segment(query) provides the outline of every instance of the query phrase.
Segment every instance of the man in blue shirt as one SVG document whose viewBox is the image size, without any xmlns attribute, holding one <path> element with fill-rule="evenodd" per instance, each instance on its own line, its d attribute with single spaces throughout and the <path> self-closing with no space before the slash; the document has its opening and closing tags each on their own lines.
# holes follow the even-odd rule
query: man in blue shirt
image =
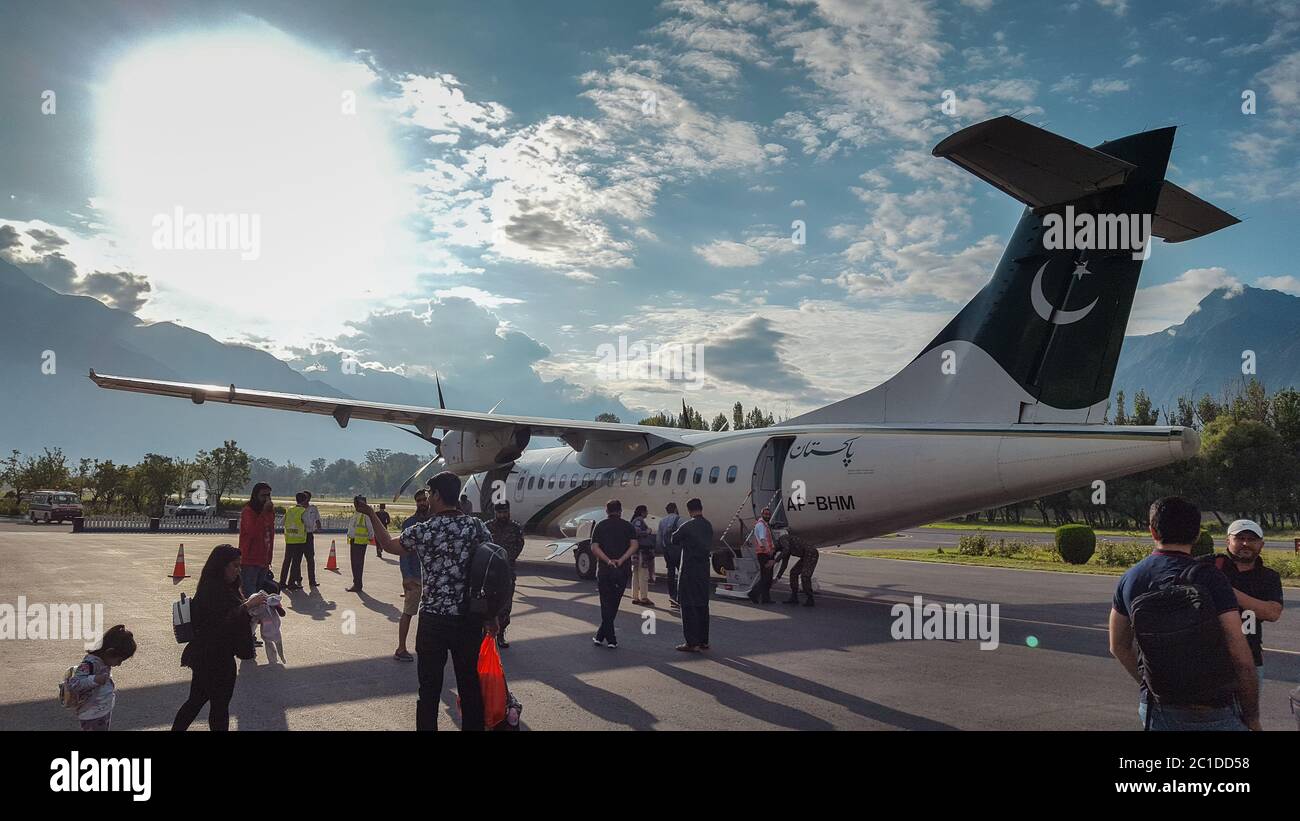
<svg viewBox="0 0 1300 821">
<path fill-rule="evenodd" d="M 1178 497 L 1165 497 L 1152 504 L 1149 516 L 1149 529 L 1156 546 L 1152 554 L 1129 569 L 1120 580 L 1112 604 L 1109 625 L 1110 651 L 1139 685 L 1139 717 L 1151 730 L 1259 730 L 1258 687 L 1252 655 L 1242 631 L 1236 596 L 1226 577 L 1210 564 L 1197 573 L 1196 582 L 1208 590 L 1222 630 L 1235 681 L 1235 692 L 1213 703 L 1197 704 L 1163 704 L 1148 698 L 1146 661 L 1139 656 L 1130 615 L 1132 603 L 1141 595 L 1159 588 L 1197 562 L 1191 555 L 1191 545 L 1199 535 L 1201 524 L 1200 512 L 1196 505 Z"/>
</svg>

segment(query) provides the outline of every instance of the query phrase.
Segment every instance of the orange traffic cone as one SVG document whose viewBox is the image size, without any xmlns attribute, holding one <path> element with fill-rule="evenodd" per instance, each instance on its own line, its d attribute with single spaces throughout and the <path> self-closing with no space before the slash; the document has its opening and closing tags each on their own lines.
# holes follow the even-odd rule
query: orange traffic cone
<svg viewBox="0 0 1300 821">
<path fill-rule="evenodd" d="M 327 563 L 324 569 L 331 572 L 340 573 L 337 562 L 337 561 L 335 540 L 331 540 L 331 547 Z"/>
<path fill-rule="evenodd" d="M 183 543 L 180 543 L 176 560 L 171 578 L 174 580 L 189 578 L 185 566 L 184 547 Z"/>
</svg>

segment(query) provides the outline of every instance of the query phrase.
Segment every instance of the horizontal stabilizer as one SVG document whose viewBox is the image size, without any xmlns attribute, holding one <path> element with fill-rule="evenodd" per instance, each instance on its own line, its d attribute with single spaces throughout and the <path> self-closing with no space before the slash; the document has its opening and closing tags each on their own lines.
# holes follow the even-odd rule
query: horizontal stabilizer
<svg viewBox="0 0 1300 821">
<path fill-rule="evenodd" d="M 933 148 L 933 154 L 950 160 L 1015 198 L 1034 208 L 1052 206 L 1075 201 L 1097 191 L 1121 185 L 1135 165 L 1009 116 L 1003 116 L 968 127 L 949 136 Z"/>
<path fill-rule="evenodd" d="M 1194 239 L 1238 223 L 1239 219 L 1166 180 L 1162 187 L 1152 225 L 1152 233 L 1168 242 L 1173 243 Z"/>
</svg>

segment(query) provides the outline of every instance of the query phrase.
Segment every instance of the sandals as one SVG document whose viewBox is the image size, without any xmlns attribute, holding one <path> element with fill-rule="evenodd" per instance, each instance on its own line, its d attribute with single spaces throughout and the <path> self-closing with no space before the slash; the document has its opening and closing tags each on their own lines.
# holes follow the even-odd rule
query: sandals
<svg viewBox="0 0 1300 821">
<path fill-rule="evenodd" d="M 403 651 L 397 651 L 393 656 L 395 660 L 402 662 L 414 662 L 414 657 L 409 652 Z"/>
</svg>

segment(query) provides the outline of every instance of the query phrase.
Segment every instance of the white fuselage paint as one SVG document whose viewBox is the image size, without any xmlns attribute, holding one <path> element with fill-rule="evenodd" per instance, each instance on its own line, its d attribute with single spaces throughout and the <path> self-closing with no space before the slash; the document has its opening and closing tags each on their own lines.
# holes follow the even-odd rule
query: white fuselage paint
<svg viewBox="0 0 1300 821">
<path fill-rule="evenodd" d="M 771 503 L 760 457 L 771 439 L 791 440 L 780 474 L 790 531 L 818 545 L 842 544 L 978 510 L 1004 505 L 1161 466 L 1195 455 L 1199 444 L 1196 432 L 1186 428 L 1029 424 L 955 424 L 805 425 L 685 436 L 693 451 L 656 459 L 653 455 L 616 469 L 584 469 L 567 446 L 524 452 L 505 482 L 514 518 L 536 535 L 569 536 L 564 525 L 577 519 L 599 518 L 608 499 L 619 499 L 628 518 L 637 504 L 646 504 L 654 522 L 671 500 L 684 512 L 686 500 L 699 496 L 719 538 L 735 546 L 747 535 L 759 510 Z M 467 480 L 467 492 L 477 500 L 484 473 Z M 806 498 L 801 506 L 790 499 L 800 481 Z M 671 482 L 663 484 L 664 470 L 671 470 Z M 757 501 L 750 491 L 761 485 Z"/>
</svg>

